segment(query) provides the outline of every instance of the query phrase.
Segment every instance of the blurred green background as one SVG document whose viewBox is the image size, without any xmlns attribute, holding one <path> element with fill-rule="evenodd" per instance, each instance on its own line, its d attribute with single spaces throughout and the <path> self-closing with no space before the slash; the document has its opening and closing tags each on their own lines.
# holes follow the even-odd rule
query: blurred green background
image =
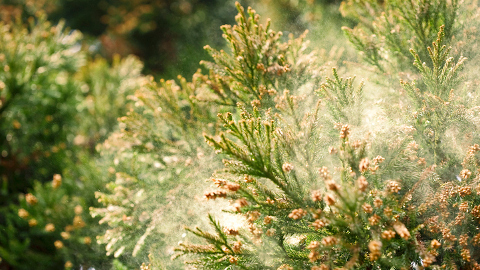
<svg viewBox="0 0 480 270">
<path fill-rule="evenodd" d="M 196 71 L 200 60 L 208 58 L 208 54 L 202 48 L 207 44 L 215 48 L 222 45 L 222 32 L 219 27 L 224 24 L 233 24 L 236 13 L 233 0 L 29 0 L 2 0 L 0 16 L 4 21 L 8 21 L 21 14 L 24 19 L 40 11 L 46 13 L 50 21 L 54 23 L 64 19 L 67 27 L 81 31 L 92 46 L 90 49 L 108 59 L 117 54 L 123 56 L 134 54 L 145 63 L 145 74 L 159 74 L 167 78 L 174 77 L 180 73 L 188 77 Z M 342 18 L 338 10 L 341 0 L 240 0 L 242 6 L 252 6 L 264 17 L 271 18 L 274 28 L 288 33 L 301 34 L 306 28 L 311 31 L 309 38 L 314 42 L 335 45 L 343 45 L 344 40 L 339 27 L 349 23 Z"/>
</svg>

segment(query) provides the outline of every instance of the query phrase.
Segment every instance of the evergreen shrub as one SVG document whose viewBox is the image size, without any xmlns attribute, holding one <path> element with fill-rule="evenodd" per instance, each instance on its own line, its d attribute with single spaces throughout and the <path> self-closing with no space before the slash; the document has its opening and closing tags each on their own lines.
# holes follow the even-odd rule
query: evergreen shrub
<svg viewBox="0 0 480 270">
<path fill-rule="evenodd" d="M 93 193 L 104 188 L 109 173 L 95 165 L 97 157 L 94 153 L 96 144 L 107 137 L 117 124 L 115 119 L 124 113 L 127 106 L 126 95 L 133 92 L 143 78 L 140 74 L 143 65 L 134 57 L 116 58 L 111 65 L 101 58 L 92 59 L 92 54 L 83 43 L 80 32 L 67 30 L 62 23 L 54 25 L 47 21 L 45 16 L 40 13 L 35 17 L 29 18 L 26 24 L 19 19 L 8 22 L 0 22 L 0 190 L 0 269 L 56 269 L 86 267 L 109 267 L 110 259 L 106 257 L 101 246 L 95 243 L 99 228 L 98 222 L 89 215 L 88 208 L 98 204 Z"/>
<path fill-rule="evenodd" d="M 333 52 L 329 58 L 309 49 L 305 34 L 296 38 L 271 30 L 269 20 L 263 25 L 253 9 L 244 10 L 238 3 L 237 24 L 221 26 L 229 51 L 206 48 L 214 62 L 202 62 L 209 74 L 196 73 L 190 82 L 181 77 L 176 81 L 149 82 L 133 96 L 137 106 L 121 120 L 122 129 L 103 144 L 104 153 L 116 155 L 116 180 L 108 185 L 109 192 L 97 194 L 106 207 L 93 210 L 111 227 L 100 239 L 108 244 L 109 252 L 150 255 L 141 268 L 165 268 L 167 249 L 181 238 L 173 258 L 185 258 L 187 263 L 204 269 L 479 269 L 480 221 L 479 134 L 478 83 L 474 61 L 478 58 L 477 31 L 479 9 L 475 1 L 346 1 L 342 2 L 342 13 L 358 23 L 353 29 L 344 27 L 345 33 L 362 58 L 362 63 L 339 63 Z M 203 192 L 204 204 L 197 189 L 205 188 L 204 179 L 214 183 Z M 176 229 L 185 223 L 191 235 L 185 237 Z M 369 79 L 361 82 L 350 75 L 354 71 Z M 194 226 L 206 222 L 212 225 L 205 229 Z M 196 220 L 204 214 L 208 220 Z M 209 209 L 212 214 L 201 213 Z"/>
</svg>

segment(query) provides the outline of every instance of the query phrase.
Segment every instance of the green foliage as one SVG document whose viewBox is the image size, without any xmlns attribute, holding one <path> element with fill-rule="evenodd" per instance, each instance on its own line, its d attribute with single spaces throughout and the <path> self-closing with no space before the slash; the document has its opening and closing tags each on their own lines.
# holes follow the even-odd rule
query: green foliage
<svg viewBox="0 0 480 270">
<path fill-rule="evenodd" d="M 25 18 L 33 16 L 38 12 L 44 12 L 48 15 L 48 19 L 53 22 L 64 20 L 68 27 L 78 30 L 96 40 L 96 51 L 111 60 L 116 53 L 125 56 L 132 53 L 144 61 L 146 70 L 150 72 L 173 76 L 180 72 L 184 74 L 193 74 L 197 69 L 196 64 L 208 54 L 199 46 L 189 46 L 189 44 L 199 44 L 203 45 L 208 42 L 219 43 L 221 39 L 219 35 L 221 31 L 217 27 L 232 19 L 235 14 L 231 7 L 233 1 L 189 0 L 107 0 L 103 1 L 91 0 L 38 0 L 34 1 L 24 0 L 5 0 L 0 3 L 0 8 L 4 11 L 0 15 L 0 19 L 7 20 L 21 14 Z"/>
<path fill-rule="evenodd" d="M 311 102 L 308 98 L 294 97 L 283 91 L 286 87 L 305 94 L 313 92 L 314 86 L 305 82 L 320 80 L 317 74 L 311 72 L 310 65 L 314 55 L 305 53 L 306 48 L 303 36 L 297 39 L 290 38 L 285 42 L 281 41 L 281 35 L 260 24 L 258 16 L 251 8 L 246 14 L 239 5 L 240 14 L 237 18 L 238 25 L 232 27 L 224 26 L 225 37 L 231 49 L 231 53 L 206 48 L 212 55 L 215 62 L 204 62 L 205 66 L 211 68 L 208 76 L 197 72 L 190 83 L 180 76 L 177 81 L 146 82 L 130 99 L 134 100 L 136 105 L 126 116 L 120 119 L 122 130 L 109 138 L 100 150 L 106 156 L 112 155 L 118 161 L 112 166 L 117 173 L 115 182 L 108 185 L 108 192 L 96 194 L 106 207 L 94 209 L 93 214 L 103 216 L 102 223 L 108 223 L 111 229 L 98 239 L 106 244 L 109 253 L 130 258 L 132 263 L 146 261 L 148 252 L 153 255 L 148 260 L 159 260 L 161 268 L 179 267 L 178 261 L 170 262 L 168 253 L 181 238 L 179 230 L 184 224 L 191 225 L 205 223 L 199 216 L 186 214 L 189 220 L 185 220 L 185 213 L 191 204 L 199 204 L 197 197 L 203 196 L 198 193 L 207 187 L 198 180 L 208 178 L 212 171 L 221 167 L 221 162 L 204 142 L 202 133 L 215 134 L 228 127 L 217 121 L 216 115 L 232 109 L 243 111 L 248 118 L 249 112 L 258 106 L 292 112 L 291 107 L 301 101 Z M 199 206 L 198 211 L 215 210 L 219 205 Z M 258 144 L 267 142 L 263 134 L 249 134 L 261 140 Z M 268 153 L 262 153 L 258 156 L 268 162 Z M 289 75 L 300 80 L 294 82 L 284 79 Z M 252 144 L 251 155 L 259 147 Z M 280 101 L 276 109 L 275 97 Z M 243 132 L 254 132 L 252 127 Z M 302 117 L 302 113 L 296 113 L 295 117 Z M 272 133 L 275 129 L 269 129 L 267 133 Z M 314 137 L 314 133 L 303 135 Z M 145 213 L 159 213 L 151 216 Z M 297 146 L 291 145 L 292 151 Z"/>
<path fill-rule="evenodd" d="M 353 83 L 355 78 L 349 78 L 345 80 L 339 77 L 336 69 L 333 69 L 333 80 L 327 77 L 325 82 L 321 87 L 321 89 L 318 93 L 320 97 L 328 100 L 328 105 L 331 114 L 335 122 L 349 122 L 357 124 L 360 121 L 361 117 L 355 110 L 363 105 L 362 103 L 363 99 L 363 81 L 358 87 L 354 87 Z M 347 115 L 344 113 L 349 111 L 349 108 L 351 112 Z"/>
<path fill-rule="evenodd" d="M 82 142 L 92 148 L 95 142 L 102 142 L 107 138 L 111 131 L 115 129 L 118 123 L 117 118 L 125 113 L 129 103 L 127 96 L 132 93 L 140 84 L 143 79 L 141 72 L 143 65 L 136 57 L 130 56 L 121 59 L 117 54 L 110 65 L 105 59 L 98 57 L 90 61 L 83 66 L 76 75 L 76 79 L 79 83 L 79 87 L 83 96 L 76 108 L 78 113 L 75 116 L 75 120 L 81 124 L 77 127 L 82 137 L 77 137 L 77 142 Z M 87 122 L 82 119 L 92 119 Z"/>
<path fill-rule="evenodd" d="M 478 58 L 476 35 L 480 9 L 475 2 L 439 1 L 347 1 L 342 2 L 341 12 L 358 23 L 353 29 L 343 28 L 346 35 L 371 69 L 360 63 L 343 62 L 342 49 L 333 48 L 327 58 L 324 47 L 316 51 L 309 49 L 305 33 L 296 38 L 272 30 L 270 21 L 260 24 L 260 16 L 251 8 L 245 9 L 237 2 L 236 25 L 221 26 L 227 50 L 204 47 L 213 60 L 201 62 L 208 72 L 197 71 L 190 80 L 178 75 L 176 80 L 159 80 L 140 76 L 141 65 L 132 58 L 115 59 L 111 67 L 102 59 L 89 60 L 87 52 L 78 44 L 78 54 L 69 54 L 79 41 L 66 42 L 73 36 L 50 30 L 48 23 L 31 24 L 29 31 L 4 28 L 5 44 L 16 44 L 13 49 L 5 45 L 4 59 L 8 59 L 0 78 L 4 85 L 1 93 L 5 116 L 0 124 L 17 137 L 5 135 L 7 147 L 24 150 L 20 143 L 37 147 L 39 134 L 55 136 L 54 144 L 40 150 L 70 156 L 55 168 L 33 168 L 37 178 L 30 178 L 33 186 L 22 191 L 17 205 L 9 202 L 19 194 L 3 184 L 11 197 L 2 209 L 3 214 L 0 255 L 7 264 L 20 269 L 34 267 L 30 259 L 23 265 L 24 255 L 45 262 L 46 268 L 101 267 L 116 269 L 174 269 L 191 266 L 197 269 L 411 269 L 479 269 L 480 169 L 478 83 L 472 68 Z M 20 105 L 43 101 L 45 107 L 54 103 L 59 115 L 51 114 L 56 123 L 61 119 L 62 129 L 47 128 L 47 133 L 38 132 L 28 115 Z M 27 50 L 36 32 L 54 41 L 33 45 L 45 50 Z M 19 98 L 26 91 L 35 96 L 39 84 L 43 92 L 33 100 Z M 369 79 L 358 83 L 349 73 L 354 71 Z M 101 246 L 90 243 L 89 239 L 105 245 L 106 257 L 99 251 Z M 30 64 L 28 59 L 37 59 L 49 68 Z M 95 143 L 108 138 L 95 148 L 101 156 L 91 156 Z M 314 1 L 299 1 L 296 6 L 312 6 Z M 30 129 L 16 142 L 24 125 Z M 119 129 L 114 131 L 114 120 L 119 114 Z"/>
<path fill-rule="evenodd" d="M 42 168 L 49 167 L 42 156 L 46 156 L 53 160 L 60 160 L 65 158 L 67 154 L 66 146 L 68 130 L 74 127 L 76 89 L 73 74 L 85 61 L 85 55 L 78 52 L 80 45 L 75 45 L 80 37 L 78 31 L 68 34 L 63 31 L 62 25 L 52 26 L 42 17 L 37 25 L 32 19 L 28 30 L 18 23 L 14 24 L 2 24 L 1 29 L 1 54 L 2 68 L 0 72 L 1 98 L 1 143 L 2 161 L 1 174 L 9 180 L 3 180 L 4 188 L 2 198 L 10 199 L 8 195 L 20 191 L 22 187 L 28 187 L 32 180 L 51 176 L 49 171 Z M 60 167 L 51 166 L 54 171 L 61 171 Z M 28 169 L 22 166 L 30 164 Z"/>
<path fill-rule="evenodd" d="M 203 140 L 201 134 L 202 130 L 215 130 L 216 126 L 208 124 L 214 116 L 214 109 L 196 98 L 197 89 L 205 88 L 201 73 L 193 75 L 193 83 L 188 82 L 183 78 L 179 78 L 179 85 L 173 81 L 161 81 L 159 85 L 152 80 L 145 81 L 140 89 L 130 97 L 136 104 L 127 115 L 121 118 L 120 131 L 112 134 L 99 150 L 106 159 L 114 162 L 110 170 L 115 173 L 114 180 L 108 184 L 106 192 L 97 192 L 96 197 L 105 206 L 92 209 L 92 215 L 103 217 L 99 222 L 107 224 L 111 228 L 103 235 L 99 236 L 99 241 L 106 244 L 107 253 L 123 259 L 130 267 L 138 266 L 142 261 L 148 261 L 147 255 L 153 249 L 164 250 L 158 257 L 168 266 L 175 267 L 175 262 L 169 262 L 169 248 L 173 241 L 177 242 L 182 238 L 179 234 L 183 222 L 198 222 L 192 214 L 185 216 L 185 202 L 198 187 L 199 183 L 195 183 L 195 179 L 208 176 L 204 173 L 208 168 L 218 166 L 209 159 L 210 151 L 201 147 Z"/>
<path fill-rule="evenodd" d="M 477 165 L 478 144 L 474 145 L 477 113 L 472 105 L 453 94 L 464 79 L 459 74 L 466 59 L 462 56 L 455 64 L 446 44 L 453 44 L 453 32 L 462 30 L 462 25 L 456 22 L 457 4 L 443 1 L 415 3 L 419 9 L 405 9 L 400 2 L 371 3 L 351 1 L 343 4 L 366 14 L 357 15 L 365 28 L 374 19 L 373 31 L 383 42 L 366 41 L 359 31 L 347 30 L 351 40 L 366 56 L 366 62 L 378 67 L 388 81 L 397 72 L 405 72 L 422 83 L 418 90 L 413 82 L 400 81 L 405 91 L 388 102 L 398 102 L 396 115 L 386 109 L 376 108 L 368 113 L 387 112 L 388 121 L 381 122 L 388 131 L 380 131 L 362 123 L 364 104 L 376 104 L 365 98 L 363 85 L 353 87 L 353 79 L 342 80 L 335 69 L 333 79 L 327 79 L 318 92 L 328 106 L 284 106 L 290 109 L 274 113 L 270 107 L 255 106 L 219 115 L 226 131 L 214 136 L 206 135 L 207 142 L 228 159 L 224 159 L 225 169 L 214 173 L 216 189 L 205 194 L 210 199 L 228 199 L 238 217 L 237 226 L 222 226 L 210 216 L 215 234 L 200 229 L 189 230 L 209 244 L 203 245 L 182 243 L 177 249 L 180 255 L 194 254 L 192 263 L 206 269 L 332 269 L 339 267 L 343 269 L 407 269 L 414 263 L 424 268 L 477 269 L 478 255 L 474 247 L 480 243 L 478 233 L 474 228 L 479 214 L 474 192 L 478 192 Z M 319 113 L 329 113 L 341 135 L 337 146 L 329 148 L 333 158 L 322 156 L 303 157 L 293 146 L 315 153 L 327 148 L 331 141 L 332 130 L 321 126 L 328 118 L 318 118 Z M 398 15 L 395 20 L 401 31 L 374 32 L 388 23 L 393 13 Z M 410 50 L 415 60 L 413 66 L 407 67 L 401 62 L 410 57 Z M 308 113 L 312 118 L 296 119 L 297 109 Z M 363 141 L 354 139 L 366 129 L 370 131 Z M 296 134 L 317 134 L 312 139 L 308 135 L 299 140 Z M 276 109 L 281 108 L 282 101 L 275 99 Z M 409 43 L 412 49 L 406 43 L 415 34 L 417 39 Z M 437 38 L 429 48 L 434 33 Z M 289 92 L 284 93 L 288 105 Z M 328 167 L 333 167 L 335 172 L 330 174 Z M 286 80 L 297 81 L 293 75 Z M 382 8 L 392 13 L 381 13 Z M 356 119 L 350 111 L 356 111 Z M 321 174 L 312 174 L 317 169 Z M 376 87 L 394 83 L 388 82 Z M 461 161 L 466 151 L 467 157 Z"/>
<path fill-rule="evenodd" d="M 441 26 L 437 39 L 433 44 L 433 50 L 429 46 L 430 58 L 433 64 L 431 69 L 426 63 L 422 63 L 418 55 L 412 48 L 412 54 L 415 58 L 414 65 L 417 67 L 422 79 L 423 85 L 421 89 L 416 88 L 415 83 L 401 82 L 404 88 L 411 99 L 417 113 L 414 127 L 417 129 L 417 138 L 430 147 L 426 148 L 433 150 L 434 163 L 441 162 L 448 162 L 454 164 L 455 157 L 445 152 L 445 148 L 442 144 L 442 141 L 446 141 L 446 131 L 455 127 L 464 128 L 468 129 L 470 123 L 469 114 L 464 104 L 458 100 L 455 96 L 454 88 L 459 84 L 458 72 L 466 58 L 461 57 L 456 64 L 452 63 L 453 59 L 448 57 L 451 48 L 441 45 L 444 37 L 444 30 Z M 453 167 L 446 170 L 452 171 Z"/>
<path fill-rule="evenodd" d="M 77 31 L 68 31 L 63 28 L 63 24 L 53 25 L 45 20 L 45 15 L 30 18 L 26 26 L 19 21 L 0 24 L 0 47 L 1 68 L 0 75 L 0 120 L 1 132 L 0 151 L 2 155 L 0 162 L 0 173 L 2 184 L 0 207 L 0 238 L 2 267 L 13 267 L 17 269 L 56 269 L 76 267 L 80 265 L 84 267 L 95 266 L 101 267 L 110 264 L 104 255 L 103 248 L 96 243 L 95 239 L 100 227 L 94 225 L 99 221 L 89 217 L 88 208 L 98 203 L 93 195 L 95 191 L 104 189 L 104 175 L 95 164 L 96 157 L 91 154 L 98 140 L 106 137 L 116 125 L 116 118 L 125 113 L 126 94 L 131 93 L 139 84 L 141 65 L 135 58 L 117 59 L 111 66 L 99 58 L 90 62 L 88 51 L 81 47 L 81 34 Z"/>
<path fill-rule="evenodd" d="M 437 40 L 433 42 L 433 50 L 431 47 L 427 47 L 432 63 L 432 69 L 424 62 L 422 64 L 420 57 L 415 50 L 411 49 L 411 52 L 415 59 L 414 64 L 418 69 L 423 78 L 425 86 L 427 87 L 427 91 L 443 99 L 447 99 L 448 94 L 450 94 L 450 90 L 457 86 L 459 82 L 458 73 L 459 69 L 462 67 L 463 63 L 466 59 L 465 57 L 461 57 L 456 64 L 452 62 L 454 58 L 448 57 L 451 49 L 446 47 L 446 45 L 441 45 L 445 37 L 445 33 L 444 26 L 441 26 L 438 35 Z"/>
<path fill-rule="evenodd" d="M 412 68 L 408 60 L 410 56 L 409 49 L 414 49 L 422 59 L 428 60 L 429 53 L 427 48 L 435 39 L 439 28 L 443 25 L 445 38 L 450 42 L 460 30 L 458 15 L 458 1 L 445 1 L 441 0 L 435 1 L 393 1 L 380 2 L 376 1 L 346 1 L 342 2 L 341 10 L 344 16 L 351 17 L 360 22 L 353 30 L 344 26 L 343 30 L 356 49 L 361 52 L 365 61 L 372 65 L 377 67 L 379 71 L 388 73 L 395 69 L 406 71 Z"/>
<path fill-rule="evenodd" d="M 281 41 L 282 33 L 270 30 L 270 20 L 264 26 L 259 23 L 259 17 L 251 7 L 246 13 L 238 5 L 239 13 L 236 17 L 237 26 L 223 25 L 224 37 L 230 49 L 230 53 L 214 50 L 209 45 L 205 47 L 216 63 L 201 61 L 205 66 L 215 73 L 214 77 L 224 92 L 215 91 L 225 105 L 234 105 L 238 102 L 248 104 L 254 100 L 265 106 L 272 106 L 272 96 L 286 89 L 295 88 L 305 83 L 309 76 L 316 75 L 309 73 L 307 69 L 312 62 L 313 54 L 308 55 L 304 53 L 306 49 L 305 34 L 294 40 L 292 35 L 287 43 Z M 285 79 L 287 74 L 298 79 L 294 82 Z"/>
</svg>

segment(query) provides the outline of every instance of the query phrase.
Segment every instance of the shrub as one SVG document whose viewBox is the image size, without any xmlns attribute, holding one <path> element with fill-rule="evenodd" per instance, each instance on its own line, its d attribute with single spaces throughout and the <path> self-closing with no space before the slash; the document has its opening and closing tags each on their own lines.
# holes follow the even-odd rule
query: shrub
<svg viewBox="0 0 480 270">
<path fill-rule="evenodd" d="M 93 214 L 103 216 L 102 222 L 107 222 L 111 227 L 101 239 L 107 244 L 108 252 L 133 256 L 139 261 L 146 261 L 148 252 L 165 266 L 173 267 L 168 259 L 173 253 L 173 248 L 179 240 L 183 240 L 181 229 L 183 224 L 195 225 L 202 222 L 195 213 L 218 207 L 212 204 L 202 207 L 197 201 L 206 185 L 201 180 L 208 177 L 212 170 L 221 168 L 221 162 L 204 142 L 202 132 L 215 132 L 224 128 L 216 120 L 216 115 L 236 108 L 238 102 L 251 109 L 258 104 L 274 105 L 274 96 L 280 96 L 284 88 L 291 87 L 294 82 L 286 79 L 289 72 L 305 86 L 305 94 L 314 90 L 306 82 L 310 80 L 320 80 L 319 74 L 311 73 L 308 68 L 314 56 L 304 52 L 305 44 L 303 37 L 282 42 L 282 35 L 258 24 L 258 18 L 249 18 L 244 14 L 238 16 L 237 20 L 250 20 L 249 33 L 255 37 L 251 41 L 247 35 L 235 36 L 236 28 L 224 27 L 225 37 L 231 41 L 235 56 L 206 47 L 216 61 L 202 63 L 212 71 L 208 76 L 197 72 L 190 83 L 180 76 L 177 82 L 169 81 L 151 82 L 142 87 L 132 98 L 137 106 L 126 116 L 121 119 L 122 131 L 108 139 L 103 147 L 103 154 L 115 153 L 117 177 L 115 182 L 108 185 L 110 192 L 98 194 L 100 200 L 105 203 L 105 207 L 94 210 Z M 186 211 L 191 203 L 199 207 L 194 211 Z"/>
<path fill-rule="evenodd" d="M 181 77 L 178 84 L 172 81 L 146 84 L 133 98 L 138 106 L 122 119 L 123 130 L 104 144 L 105 151 L 113 148 L 118 158 L 117 180 L 109 186 L 110 192 L 98 195 L 106 206 L 95 210 L 112 228 L 101 238 L 112 247 L 111 252 L 135 253 L 150 235 L 168 241 L 169 237 L 158 233 L 170 215 L 184 215 L 183 203 L 198 194 L 192 191 L 201 187 L 196 180 L 206 177 L 211 169 L 218 168 L 211 178 L 216 187 L 203 193 L 206 199 L 227 199 L 226 203 L 210 204 L 226 212 L 207 215 L 212 229 L 187 228 L 196 238 L 187 237 L 176 249 L 177 257 L 184 255 L 199 269 L 407 269 L 414 266 L 436 269 L 479 269 L 478 198 L 478 119 L 474 81 L 461 68 L 469 63 L 464 57 L 476 59 L 476 40 L 470 36 L 476 29 L 477 5 L 463 6 L 454 1 L 414 1 L 405 6 L 401 2 L 345 1 L 342 9 L 360 22 L 354 29 L 345 29 L 346 34 L 363 56 L 366 64 L 361 72 L 371 78 L 370 82 L 358 83 L 352 77 L 344 78 L 345 66 L 327 73 L 327 64 L 308 51 L 305 36 L 285 41 L 280 34 L 259 23 L 259 16 L 250 8 L 247 12 L 238 4 L 237 26 L 222 26 L 230 53 L 206 47 L 215 62 L 203 62 L 209 70 L 209 75 L 196 74 L 189 84 Z M 162 268 L 164 247 L 156 241 L 146 245 L 144 259 L 149 252 L 152 265 Z M 172 204 L 181 202 L 182 208 L 171 209 L 168 203 L 162 203 L 167 197 Z M 190 203 L 198 214 L 203 210 L 195 198 Z M 217 157 L 200 142 L 201 132 Z M 140 228 L 143 236 L 132 239 L 132 232 Z M 181 239 L 175 230 L 173 239 Z M 156 214 L 143 217 L 148 211 Z"/>
<path fill-rule="evenodd" d="M 102 249 L 95 241 L 98 228 L 98 221 L 91 218 L 88 213 L 89 207 L 96 204 L 94 192 L 104 187 L 104 179 L 108 179 L 108 173 L 103 174 L 95 164 L 94 148 L 96 143 L 107 136 L 116 125 L 116 117 L 125 113 L 126 97 L 139 83 L 142 64 L 134 58 L 116 59 L 112 65 L 99 58 L 91 61 L 90 54 L 81 44 L 81 34 L 77 31 L 66 31 L 62 24 L 52 25 L 42 15 L 30 18 L 27 26 L 18 21 L 0 24 L 0 101 L 0 151 L 2 155 L 0 162 L 0 172 L 2 187 L 0 205 L 0 247 L 1 267 L 14 267 L 18 269 L 54 269 L 77 267 L 82 263 L 83 267 L 109 265 Z"/>
</svg>

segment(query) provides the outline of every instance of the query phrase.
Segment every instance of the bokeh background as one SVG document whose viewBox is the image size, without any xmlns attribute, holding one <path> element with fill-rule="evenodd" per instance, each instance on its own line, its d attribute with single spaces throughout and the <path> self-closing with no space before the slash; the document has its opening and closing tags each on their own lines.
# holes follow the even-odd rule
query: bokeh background
<svg viewBox="0 0 480 270">
<path fill-rule="evenodd" d="M 0 13 L 1 19 L 8 22 L 19 16 L 25 19 L 40 12 L 47 14 L 48 20 L 54 23 L 64 20 L 67 27 L 81 31 L 97 53 L 110 60 L 115 54 L 122 56 L 133 54 L 139 57 L 145 64 L 144 73 L 173 77 L 180 73 L 189 76 L 195 72 L 200 60 L 208 58 L 208 54 L 202 48 L 207 44 L 213 47 L 222 46 L 221 25 L 234 23 L 234 17 L 237 13 L 232 0 L 117 0 L 30 0 L 2 0 Z M 344 41 L 339 27 L 349 23 L 339 15 L 340 0 L 241 0 L 242 6 L 251 6 L 266 18 L 271 18 L 274 28 L 289 33 L 300 34 L 308 28 L 311 32 L 310 39 L 314 42 L 323 42 L 331 44 L 330 46 L 339 45 Z"/>
</svg>

